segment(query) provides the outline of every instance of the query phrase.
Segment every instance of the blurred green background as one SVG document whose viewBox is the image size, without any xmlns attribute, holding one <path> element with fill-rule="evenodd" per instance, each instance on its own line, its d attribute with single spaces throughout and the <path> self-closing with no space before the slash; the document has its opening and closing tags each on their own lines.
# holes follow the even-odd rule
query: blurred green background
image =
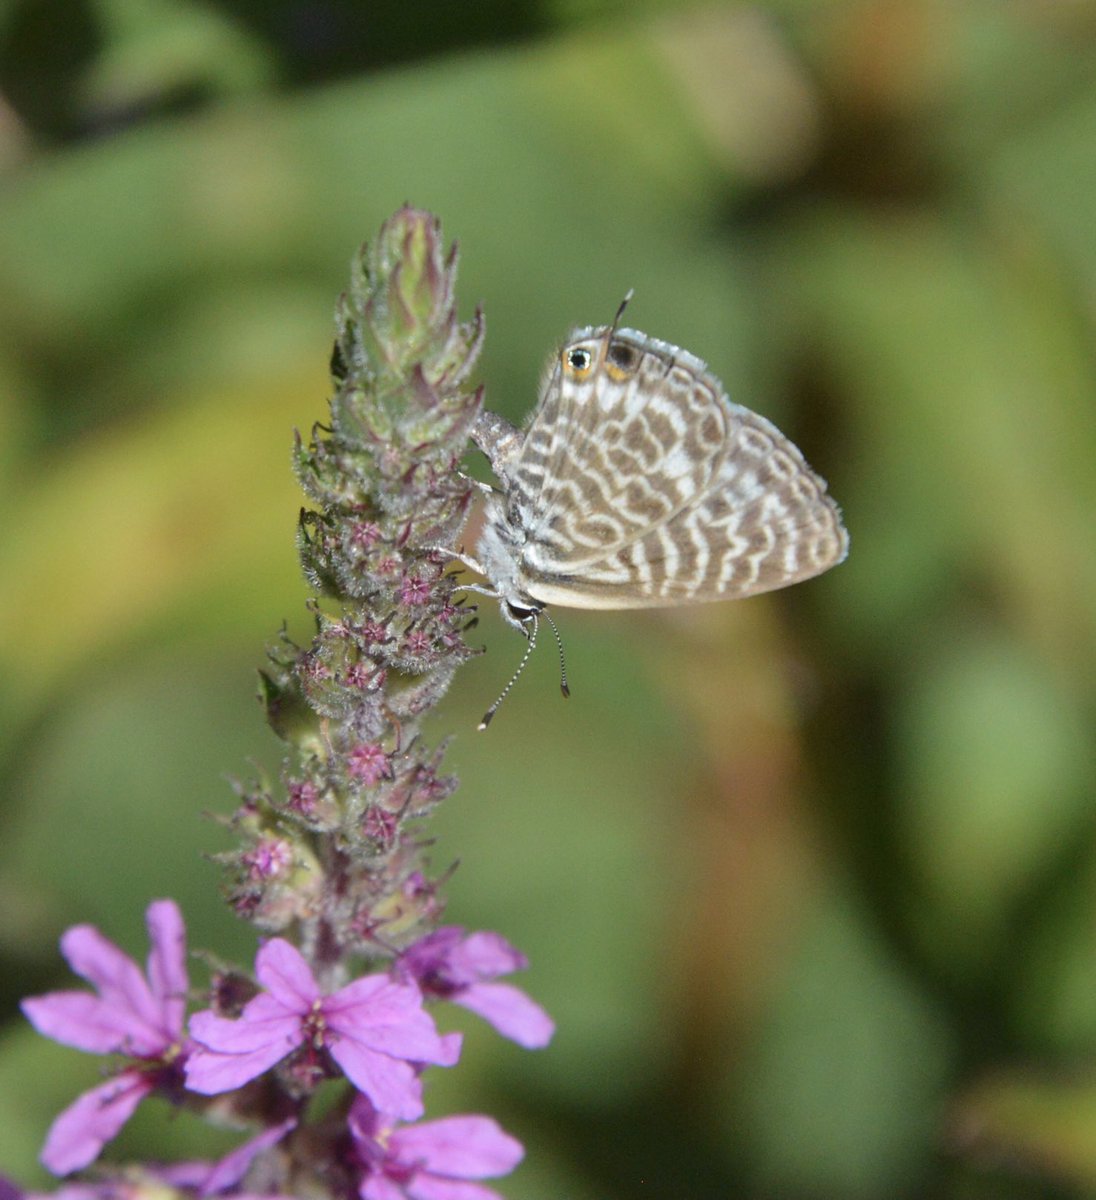
<svg viewBox="0 0 1096 1200">
<path fill-rule="evenodd" d="M 527 1161 L 501 1189 L 514 1200 L 1096 1197 L 1096 42 L 1096 5 L 1078 0 L 917 0 L 739 5 L 558 0 L 291 3 L 285 0 L 10 0 L 0 8 L 0 778 L 0 989 L 0 1170 L 41 1186 L 35 1158 L 52 1115 L 98 1076 L 99 1063 L 34 1036 L 15 1009 L 20 995 L 71 984 L 55 948 L 62 928 L 87 919 L 143 958 L 147 900 L 177 896 L 197 946 L 250 961 L 253 936 L 223 909 L 207 853 L 227 845 L 209 814 L 231 811 L 230 777 L 281 761 L 253 698 L 255 668 L 280 621 L 309 636 L 293 540 L 300 497 L 288 467 L 292 429 L 325 417 L 332 308 L 353 251 L 404 200 L 434 210 L 462 247 L 462 312 L 485 304 L 487 403 L 517 420 L 532 405 L 542 360 L 572 325 L 605 323 L 632 286 L 628 323 L 706 358 L 735 399 L 770 416 L 797 440 L 844 507 L 853 547 L 846 566 L 792 591 L 737 604 L 646 614 L 560 612 L 574 697 L 559 701 L 553 653 L 540 655 L 486 736 L 473 731 L 522 649 L 488 603 L 478 631 L 489 652 L 465 669 L 433 724 L 464 784 L 436 821 L 435 866 L 457 860 L 449 919 L 504 932 L 533 959 L 523 983 L 559 1021 L 552 1048 L 531 1055 L 468 1021 L 465 1061 L 431 1085 L 430 1111 L 488 1110 L 528 1144 Z M 203 1129 L 151 1107 L 128 1128 L 111 1154 L 211 1154 Z"/>
</svg>

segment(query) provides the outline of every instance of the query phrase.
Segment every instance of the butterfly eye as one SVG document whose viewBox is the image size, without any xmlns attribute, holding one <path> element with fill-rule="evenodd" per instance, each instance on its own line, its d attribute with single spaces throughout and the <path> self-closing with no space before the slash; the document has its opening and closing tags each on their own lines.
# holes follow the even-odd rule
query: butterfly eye
<svg viewBox="0 0 1096 1200">
<path fill-rule="evenodd" d="M 576 373 L 581 374 L 589 370 L 592 362 L 592 356 L 588 350 L 581 348 L 572 348 L 566 352 L 566 362 L 568 367 Z"/>
</svg>

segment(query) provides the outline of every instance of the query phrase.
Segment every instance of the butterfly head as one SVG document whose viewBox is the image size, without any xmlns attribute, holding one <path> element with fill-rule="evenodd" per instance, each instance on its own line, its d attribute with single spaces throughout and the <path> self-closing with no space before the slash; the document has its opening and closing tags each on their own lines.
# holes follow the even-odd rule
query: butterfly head
<svg viewBox="0 0 1096 1200">
<path fill-rule="evenodd" d="M 629 290 L 618 308 L 612 323 L 607 326 L 579 328 L 573 331 L 559 353 L 559 368 L 563 380 L 581 384 L 603 371 L 616 381 L 620 382 L 632 375 L 638 368 L 642 354 L 643 335 L 627 329 L 619 329 L 619 322 L 634 292 Z"/>
<path fill-rule="evenodd" d="M 623 383 L 637 372 L 642 358 L 642 337 L 630 330 L 615 330 L 609 326 L 576 331 L 559 353 L 559 368 L 562 380 L 576 384 L 584 383 L 600 373 L 617 383 Z"/>
</svg>

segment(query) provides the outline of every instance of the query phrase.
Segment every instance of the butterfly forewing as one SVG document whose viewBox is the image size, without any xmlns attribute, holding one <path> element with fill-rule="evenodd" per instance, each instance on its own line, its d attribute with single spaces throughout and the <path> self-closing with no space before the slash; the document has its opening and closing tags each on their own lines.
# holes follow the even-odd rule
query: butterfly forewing
<svg viewBox="0 0 1096 1200">
<path fill-rule="evenodd" d="M 530 570 L 549 576 L 579 573 L 669 522 L 704 494 L 716 471 L 726 437 L 726 419 L 716 381 L 697 377 L 694 370 L 662 352 L 670 349 L 625 329 L 614 334 L 611 348 L 616 359 L 583 381 L 568 380 L 564 388 L 550 378 L 544 402 L 535 414 L 526 439 L 532 458 L 529 475 L 538 485 L 529 522 L 526 559 Z M 585 339 L 567 345 L 589 345 L 592 353 L 603 354 L 608 330 L 595 330 Z M 524 453 L 517 466 L 519 477 L 525 473 Z M 563 392 L 565 403 L 558 402 L 555 392 Z"/>
</svg>

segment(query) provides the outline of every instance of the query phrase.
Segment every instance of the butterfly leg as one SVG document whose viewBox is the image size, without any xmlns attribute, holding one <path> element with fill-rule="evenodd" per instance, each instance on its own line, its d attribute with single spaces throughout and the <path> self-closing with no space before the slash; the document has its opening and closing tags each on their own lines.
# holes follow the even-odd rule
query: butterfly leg
<svg viewBox="0 0 1096 1200">
<path fill-rule="evenodd" d="M 461 550 L 456 550 L 449 546 L 437 545 L 429 545 L 424 548 L 427 553 L 434 553 L 445 556 L 449 560 L 457 562 L 481 575 L 486 575 L 483 567 L 477 559 Z"/>
<path fill-rule="evenodd" d="M 485 495 L 490 495 L 495 494 L 498 490 L 493 485 L 476 479 L 462 471 L 458 471 L 457 474 L 461 481 L 470 485 L 480 492 Z"/>
</svg>

